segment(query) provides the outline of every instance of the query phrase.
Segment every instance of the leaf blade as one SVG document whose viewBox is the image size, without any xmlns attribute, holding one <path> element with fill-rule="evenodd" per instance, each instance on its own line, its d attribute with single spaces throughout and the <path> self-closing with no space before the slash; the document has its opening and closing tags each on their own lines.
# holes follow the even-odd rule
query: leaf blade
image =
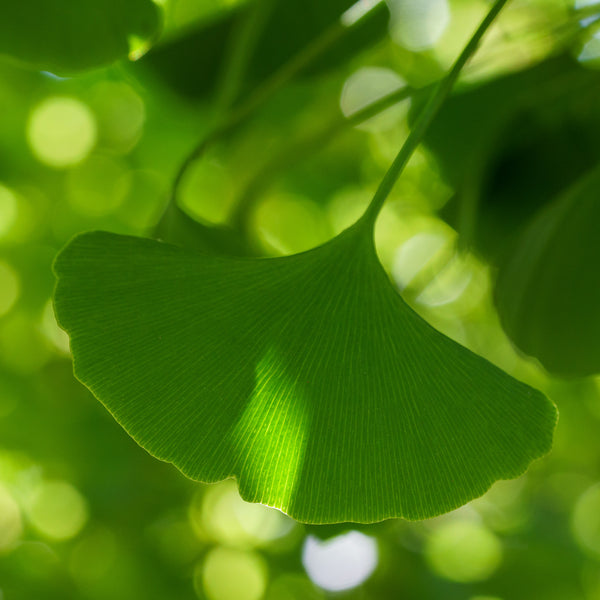
<svg viewBox="0 0 600 600">
<path fill-rule="evenodd" d="M 55 269 L 58 276 L 55 304 L 60 324 L 70 333 L 77 377 L 92 390 L 137 442 L 158 458 L 172 462 L 189 477 L 205 482 L 236 476 L 243 498 L 277 507 L 300 521 L 316 523 L 379 521 L 390 517 L 425 518 L 450 510 L 484 493 L 494 480 L 519 476 L 531 461 L 549 451 L 556 417 L 554 406 L 538 393 L 426 325 L 398 296 L 378 262 L 369 235 L 354 227 L 323 246 L 302 254 L 273 259 L 257 259 L 201 256 L 158 242 L 103 233 L 85 234 L 75 239 L 57 258 Z"/>
</svg>

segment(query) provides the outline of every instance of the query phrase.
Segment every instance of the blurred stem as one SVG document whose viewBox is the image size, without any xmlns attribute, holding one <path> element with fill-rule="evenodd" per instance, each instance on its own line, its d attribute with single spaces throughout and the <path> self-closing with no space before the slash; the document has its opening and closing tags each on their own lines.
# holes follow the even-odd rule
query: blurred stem
<svg viewBox="0 0 600 600">
<path fill-rule="evenodd" d="M 485 173 L 485 164 L 488 157 L 487 153 L 482 152 L 472 158 L 470 166 L 464 179 L 458 211 L 458 249 L 463 251 L 468 250 L 473 243 L 475 238 L 477 220 L 479 209 L 479 202 L 484 181 Z"/>
<path fill-rule="evenodd" d="M 182 163 L 175 177 L 172 188 L 172 203 L 176 197 L 179 187 L 188 167 L 204 154 L 207 148 L 234 129 L 257 109 L 296 74 L 340 38 L 345 29 L 341 24 L 337 23 L 324 33 L 264 82 L 251 94 L 246 102 L 231 112 L 229 116 L 213 129 L 208 132 L 191 151 Z"/>
<path fill-rule="evenodd" d="M 386 173 L 362 219 L 373 230 L 377 218 L 386 200 L 409 160 L 416 149 L 421 143 L 428 128 L 448 97 L 460 75 L 463 68 L 476 51 L 484 35 L 509 0 L 497 0 L 494 4 L 462 52 L 449 73 L 438 85 L 418 118 L 407 139 L 390 167 Z"/>
<path fill-rule="evenodd" d="M 176 201 L 179 188 L 186 173 L 190 166 L 203 155 L 210 146 L 233 130 L 253 113 L 290 80 L 340 40 L 347 32 L 373 14 L 374 10 L 380 3 L 376 3 L 373 7 L 351 23 L 344 22 L 342 18 L 337 20 L 321 34 L 300 51 L 271 76 L 258 86 L 249 96 L 245 102 L 232 110 L 226 118 L 222 118 L 215 127 L 206 134 L 191 151 L 182 162 L 174 178 L 171 190 L 171 196 L 163 217 L 156 230 L 161 229 L 165 221 L 172 217 L 174 212 L 182 213 Z M 236 86 L 235 81 L 240 82 L 243 70 L 247 65 L 249 56 L 245 55 L 230 61 L 230 67 L 235 71 L 230 75 L 226 75 L 225 80 L 231 79 L 232 83 L 224 84 L 222 101 L 235 96 Z M 247 26 L 252 31 L 247 34 L 250 41 L 259 39 L 253 27 Z M 262 15 L 256 18 L 258 23 L 267 21 Z M 273 0 L 265 0 L 266 5 Z"/>
<path fill-rule="evenodd" d="M 341 115 L 337 116 L 333 122 L 306 136 L 276 155 L 262 167 L 249 181 L 235 206 L 231 219 L 231 223 L 234 229 L 241 231 L 245 229 L 248 219 L 261 192 L 280 173 L 305 158 L 319 151 L 340 133 L 348 127 L 360 124 L 375 116 L 394 105 L 418 93 L 423 93 L 423 90 L 416 90 L 412 87 L 406 86 L 380 98 L 346 118 Z"/>
<path fill-rule="evenodd" d="M 255 0 L 250 6 L 247 13 L 242 12 L 230 38 L 232 42 L 229 46 L 225 64 L 219 84 L 216 99 L 216 105 L 217 119 L 234 105 L 237 99 L 248 64 L 252 57 L 261 34 L 275 4 L 275 0 Z"/>
</svg>

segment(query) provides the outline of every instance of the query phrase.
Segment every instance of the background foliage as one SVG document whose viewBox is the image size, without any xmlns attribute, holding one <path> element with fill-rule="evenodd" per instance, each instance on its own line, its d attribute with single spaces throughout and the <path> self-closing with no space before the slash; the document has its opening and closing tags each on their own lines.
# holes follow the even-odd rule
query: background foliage
<svg viewBox="0 0 600 600">
<path fill-rule="evenodd" d="M 143 235 L 155 229 L 165 207 L 176 171 L 194 145 L 236 97 L 238 107 L 283 63 L 331 25 L 352 2 L 289 2 L 258 18 L 256 53 L 233 83 L 222 80 L 222 66 L 239 36 L 250 34 L 238 25 L 251 3 L 170 0 L 157 7 L 140 0 L 138 13 L 121 14 L 122 2 L 95 2 L 79 15 L 58 10 L 46 18 L 56 36 L 41 43 L 41 33 L 13 7 L 11 35 L 0 35 L 0 409 L 0 592 L 6 599 L 201 598 L 325 598 L 331 588 L 349 587 L 348 598 L 600 599 L 600 513 L 598 299 L 597 181 L 599 110 L 598 40 L 591 2 L 521 0 L 510 3 L 394 191 L 377 225 L 377 253 L 406 300 L 433 325 L 520 379 L 544 391 L 558 404 L 561 415 L 553 452 L 517 480 L 497 483 L 486 496 L 444 517 L 420 523 L 394 520 L 371 526 L 302 527 L 274 510 L 242 503 L 231 484 L 197 485 L 141 450 L 72 376 L 68 346 L 53 317 L 51 263 L 57 251 L 76 233 L 91 229 Z M 329 128 L 358 107 L 400 86 L 425 87 L 443 74 L 489 6 L 483 0 L 400 0 L 378 7 L 365 25 L 344 35 L 250 117 L 219 139 L 182 179 L 180 205 L 206 227 L 235 222 L 239 235 L 203 237 L 205 246 L 242 244 L 244 253 L 275 256 L 305 250 L 332 237 L 360 214 L 404 138 L 422 101 L 420 94 L 355 127 Z M 65 52 L 65 23 L 69 15 L 75 32 L 84 32 L 97 6 L 120 16 L 117 36 L 73 36 Z M 175 227 L 164 234 L 183 244 L 197 243 L 198 232 Z M 547 369 L 516 351 L 513 344 L 536 356 Z M 329 567 L 315 572 L 315 560 Z M 93 52 L 77 52 L 79 42 Z"/>
</svg>

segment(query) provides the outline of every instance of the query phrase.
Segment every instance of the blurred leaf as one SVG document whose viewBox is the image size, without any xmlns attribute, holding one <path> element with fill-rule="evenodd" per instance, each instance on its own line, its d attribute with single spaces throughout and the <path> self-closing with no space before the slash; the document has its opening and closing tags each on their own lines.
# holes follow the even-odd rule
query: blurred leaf
<svg viewBox="0 0 600 600">
<path fill-rule="evenodd" d="M 88 0 L 84 2 L 74 2 L 70 0 L 15 0 L 4 3 L 0 23 L 0 52 L 27 63 L 37 69 L 50 71 L 61 74 L 103 66 L 128 55 L 131 45 L 147 39 L 156 34 L 159 26 L 159 14 L 156 4 L 149 0 Z"/>
<path fill-rule="evenodd" d="M 436 155 L 446 177 L 456 186 L 460 186 L 464 178 L 469 176 L 469 171 L 474 161 L 474 156 L 483 153 L 488 160 L 494 149 L 494 143 L 508 122 L 523 106 L 530 105 L 532 91 L 535 95 L 540 85 L 559 74 L 577 67 L 571 59 L 560 57 L 560 59 L 551 59 L 531 68 L 468 87 L 458 92 L 447 101 L 432 124 L 425 137 L 425 142 Z M 414 107 L 413 117 L 417 115 L 421 107 Z"/>
<path fill-rule="evenodd" d="M 538 209 L 580 177 L 600 160 L 600 146 L 597 142 L 600 130 L 597 107 L 600 100 L 600 73 L 587 70 L 569 56 L 557 56 L 525 70 L 510 74 L 467 89 L 453 96 L 442 110 L 426 136 L 426 144 L 435 155 L 445 177 L 456 190 L 456 195 L 443 210 L 442 216 L 465 237 L 465 241 L 487 258 L 496 261 Z"/>
<path fill-rule="evenodd" d="M 135 68 L 146 67 L 156 74 L 177 92 L 192 99 L 204 98 L 213 94 L 225 62 L 231 39 L 236 36 L 238 23 L 252 8 L 251 3 L 236 8 L 207 25 L 189 32 L 152 50 Z M 267 78 L 339 20 L 342 14 L 354 4 L 356 0 L 331 0 L 327 3 L 316 0 L 279 0 L 272 11 L 247 67 L 243 87 L 248 91 Z M 345 33 L 343 37 L 317 59 L 304 74 L 315 74 L 347 62 L 350 58 L 386 35 L 389 16 L 385 3 L 380 3 L 369 16 Z"/>
<path fill-rule="evenodd" d="M 563 195 L 539 212 L 520 238 L 508 260 L 499 273 L 495 294 L 496 302 L 504 327 L 516 345 L 527 354 L 534 356 L 552 373 L 567 376 L 585 376 L 600 372 L 600 279 L 597 271 L 600 260 L 600 238 L 598 231 L 600 220 L 600 203 L 598 197 L 600 186 L 600 168 L 596 168 Z"/>
<path fill-rule="evenodd" d="M 519 476 L 533 459 L 549 451 L 556 417 L 555 408 L 544 396 L 437 332 L 412 311 L 395 292 L 378 261 L 369 228 L 362 221 L 324 245 L 302 254 L 270 259 L 209 257 L 151 240 L 93 231 L 75 238 L 57 258 L 56 312 L 61 325 L 70 333 L 76 376 L 95 393 L 122 426 L 152 455 L 174 464 L 192 479 L 210 482 L 236 476 L 243 499 L 278 507 L 300 521 L 326 523 L 345 521 L 372 522 L 391 517 L 427 518 L 452 509 L 485 492 L 494 480 Z"/>
</svg>

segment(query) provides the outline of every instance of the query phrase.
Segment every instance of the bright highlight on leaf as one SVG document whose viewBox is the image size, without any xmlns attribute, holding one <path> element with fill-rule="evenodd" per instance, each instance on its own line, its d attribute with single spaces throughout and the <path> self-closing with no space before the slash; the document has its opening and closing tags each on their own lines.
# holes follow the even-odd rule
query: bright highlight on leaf
<svg viewBox="0 0 600 600">
<path fill-rule="evenodd" d="M 484 493 L 495 480 L 519 476 L 532 460 L 549 451 L 557 411 L 545 397 L 434 330 L 402 301 L 377 260 L 369 224 L 363 219 L 325 245 L 301 254 L 269 259 L 218 257 L 196 254 L 156 241 L 100 232 L 86 233 L 74 239 L 57 258 L 55 306 L 59 323 L 70 335 L 76 373 L 137 442 L 158 458 L 173 463 L 189 477 L 209 483 L 236 476 L 243 499 L 275 506 L 300 521 L 317 523 L 377 521 L 392 517 L 423 519 L 448 511 Z"/>
</svg>

